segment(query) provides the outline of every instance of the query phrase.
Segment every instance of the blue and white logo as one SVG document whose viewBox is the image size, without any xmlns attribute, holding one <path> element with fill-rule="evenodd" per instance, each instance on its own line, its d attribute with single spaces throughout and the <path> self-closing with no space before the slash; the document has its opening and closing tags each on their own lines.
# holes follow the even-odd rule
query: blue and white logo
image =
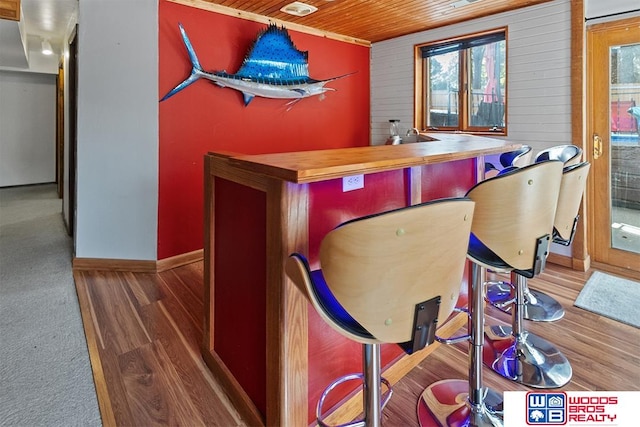
<svg viewBox="0 0 640 427">
<path fill-rule="evenodd" d="M 527 424 L 532 425 L 562 425 L 566 423 L 566 395 L 564 392 L 560 393 L 537 393 L 529 392 L 526 397 L 527 420 Z"/>
</svg>

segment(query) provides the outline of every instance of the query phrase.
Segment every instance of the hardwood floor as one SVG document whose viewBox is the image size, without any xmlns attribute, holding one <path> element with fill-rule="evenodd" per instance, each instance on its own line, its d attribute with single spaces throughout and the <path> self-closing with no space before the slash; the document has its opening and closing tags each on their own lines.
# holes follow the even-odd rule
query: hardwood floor
<svg viewBox="0 0 640 427">
<path fill-rule="evenodd" d="M 156 274 L 95 271 L 78 271 L 74 272 L 92 363 L 103 425 L 134 426 L 169 425 L 192 426 L 240 426 L 245 425 L 200 357 L 199 345 L 202 341 L 203 304 L 202 267 L 201 262 Z"/>
<path fill-rule="evenodd" d="M 104 425 L 182 425 L 245 426 L 200 357 L 203 310 L 202 262 L 156 274 L 94 271 L 78 271 L 74 272 Z M 579 272 L 548 263 L 545 272 L 539 277 L 529 281 L 530 287 L 554 296 L 566 309 L 566 317 L 555 323 L 525 322 L 528 330 L 556 344 L 572 364 L 573 378 L 563 391 L 594 390 L 640 390 L 640 330 L 578 308 L 572 305 L 591 272 Z M 383 413 L 386 426 L 417 426 L 416 403 L 425 386 L 441 379 L 452 378 L 466 379 L 468 372 L 466 343 L 450 346 L 440 346 L 416 368 L 394 386 L 394 395 Z M 484 384 L 498 391 L 530 389 L 499 377 L 490 370 L 484 369 Z M 511 323 L 509 316 L 489 306 L 486 312 L 488 325 Z"/>
</svg>

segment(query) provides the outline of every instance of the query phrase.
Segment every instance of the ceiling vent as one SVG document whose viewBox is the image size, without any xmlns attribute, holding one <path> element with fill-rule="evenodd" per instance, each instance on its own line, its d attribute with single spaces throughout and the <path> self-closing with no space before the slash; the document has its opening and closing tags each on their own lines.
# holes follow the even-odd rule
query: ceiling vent
<svg viewBox="0 0 640 427">
<path fill-rule="evenodd" d="M 451 7 L 454 8 L 458 8 L 463 7 L 476 2 L 480 0 L 461 0 L 450 4 Z"/>
<path fill-rule="evenodd" d="M 286 5 L 279 10 L 283 12 L 291 15 L 298 16 L 305 16 L 317 11 L 316 7 L 300 2 L 296 1 Z"/>
</svg>

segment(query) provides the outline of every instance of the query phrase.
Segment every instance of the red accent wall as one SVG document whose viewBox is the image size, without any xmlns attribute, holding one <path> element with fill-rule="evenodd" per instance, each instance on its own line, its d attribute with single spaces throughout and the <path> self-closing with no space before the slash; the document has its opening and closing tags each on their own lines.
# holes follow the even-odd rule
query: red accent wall
<svg viewBox="0 0 640 427">
<path fill-rule="evenodd" d="M 464 197 L 469 189 L 477 182 L 476 165 L 476 159 L 467 159 L 453 162 L 441 163 L 422 166 L 421 177 L 421 199 L 423 202 L 440 198 L 453 197 Z M 456 306 L 459 307 L 467 307 L 470 293 L 471 264 L 467 261 L 467 267 L 465 271 L 461 285 L 460 294 Z"/>
<path fill-rule="evenodd" d="M 210 151 L 228 151 L 253 154 L 369 145 L 370 96 L 369 48 L 288 30 L 298 50 L 308 51 L 310 77 L 322 79 L 354 72 L 354 74 L 326 85 L 336 90 L 305 99 L 289 108 L 286 100 L 256 98 L 245 108 L 241 92 L 227 88 L 221 88 L 204 79 L 195 83 L 159 105 L 159 201 L 158 224 L 158 260 L 203 248 L 203 155 Z M 265 25 L 160 0 L 159 5 L 159 99 L 190 74 L 191 67 L 177 24 L 183 24 L 203 68 L 210 71 L 225 70 L 230 73 L 237 71 L 248 49 Z"/>
<path fill-rule="evenodd" d="M 262 414 L 266 416 L 266 329 L 265 325 L 266 313 L 266 193 L 228 180 L 216 178 L 215 183 L 215 259 L 214 268 L 217 285 L 214 290 L 214 347 L 216 352 L 253 401 Z M 235 203 L 226 203 L 231 199 Z"/>
</svg>

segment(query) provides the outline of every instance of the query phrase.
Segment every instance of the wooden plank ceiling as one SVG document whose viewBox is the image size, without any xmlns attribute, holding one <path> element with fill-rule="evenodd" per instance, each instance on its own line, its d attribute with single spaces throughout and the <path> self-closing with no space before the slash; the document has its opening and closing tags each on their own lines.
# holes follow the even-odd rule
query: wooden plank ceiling
<svg viewBox="0 0 640 427">
<path fill-rule="evenodd" d="M 467 0 L 468 4 L 458 7 L 452 7 L 460 0 L 300 0 L 305 4 L 316 7 L 318 11 L 303 17 L 292 16 L 279 10 L 294 0 L 202 0 L 203 2 L 215 4 L 284 21 L 291 22 L 324 31 L 371 42 L 376 42 L 400 36 L 520 8 L 547 2 L 552 0 Z"/>
</svg>

